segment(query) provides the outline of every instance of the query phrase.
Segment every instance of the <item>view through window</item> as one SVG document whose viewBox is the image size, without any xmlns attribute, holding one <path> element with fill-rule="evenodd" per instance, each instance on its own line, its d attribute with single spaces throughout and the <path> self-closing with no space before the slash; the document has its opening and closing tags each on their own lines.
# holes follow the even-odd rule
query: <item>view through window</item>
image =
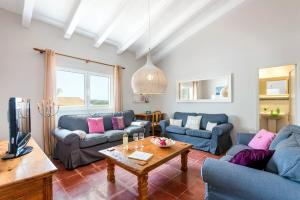
<svg viewBox="0 0 300 200">
<path fill-rule="evenodd" d="M 60 69 L 56 71 L 56 94 L 58 103 L 60 106 L 71 107 L 84 107 L 103 106 L 107 107 L 110 105 L 111 87 L 111 76 L 86 72 L 79 72 L 75 71 L 63 70 Z"/>
</svg>

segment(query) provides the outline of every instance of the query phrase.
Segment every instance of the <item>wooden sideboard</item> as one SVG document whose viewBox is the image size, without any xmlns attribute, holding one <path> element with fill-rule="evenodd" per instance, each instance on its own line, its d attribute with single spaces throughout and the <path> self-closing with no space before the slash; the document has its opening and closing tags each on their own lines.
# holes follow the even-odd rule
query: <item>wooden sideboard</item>
<svg viewBox="0 0 300 200">
<path fill-rule="evenodd" d="M 52 193 L 52 175 L 57 169 L 32 138 L 31 138 L 28 145 L 33 147 L 33 151 L 30 153 L 20 157 L 14 159 L 6 160 L 1 159 L 4 155 L 7 150 L 8 141 L 0 141 L 0 200 L 51 200 L 53 196 Z"/>
</svg>

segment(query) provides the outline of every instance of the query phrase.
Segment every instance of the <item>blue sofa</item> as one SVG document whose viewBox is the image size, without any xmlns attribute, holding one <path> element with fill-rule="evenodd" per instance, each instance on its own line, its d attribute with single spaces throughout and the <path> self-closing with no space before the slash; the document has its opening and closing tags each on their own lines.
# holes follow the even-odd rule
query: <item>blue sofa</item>
<svg viewBox="0 0 300 200">
<path fill-rule="evenodd" d="M 99 155 L 98 151 L 103 149 L 122 144 L 122 139 L 124 131 L 128 132 L 129 136 L 129 139 L 131 142 L 133 133 L 136 133 L 145 131 L 145 137 L 149 137 L 150 126 L 150 122 L 144 120 L 144 127 L 137 126 L 133 126 L 130 124 L 134 121 L 143 121 L 141 120 L 135 120 L 135 116 L 133 110 L 128 110 L 128 111 L 105 114 L 98 113 L 91 116 L 87 115 L 64 115 L 59 118 L 58 122 L 58 126 L 53 133 L 57 141 L 54 153 L 54 159 L 59 159 L 64 165 L 66 169 L 73 169 L 78 166 L 87 164 L 104 158 Z M 94 133 L 89 133 L 87 121 L 87 117 L 99 117 L 99 116 L 103 117 L 104 121 L 104 126 L 105 130 L 104 134 Z M 112 125 L 112 116 L 123 116 L 126 128 L 123 130 L 113 130 Z M 87 133 L 85 139 L 80 139 L 79 135 L 73 132 L 73 131 L 77 130 L 82 130 Z"/>
<path fill-rule="evenodd" d="M 220 154 L 224 153 L 232 146 L 232 142 L 231 138 L 230 133 L 234 126 L 230 123 L 228 123 L 228 116 L 224 114 L 213 114 L 195 113 L 179 112 L 175 112 L 173 118 L 176 119 L 181 119 L 183 122 L 182 127 L 176 126 L 170 126 L 169 120 L 164 120 L 160 121 L 160 125 L 162 132 L 162 136 L 168 137 L 176 140 L 181 141 L 192 144 L 193 148 L 213 153 L 214 154 Z M 202 116 L 200 124 L 199 130 L 192 130 L 185 127 L 188 116 L 198 116 Z M 219 124 L 215 127 L 214 127 L 212 131 L 205 130 L 208 122 L 214 122 Z"/>
<path fill-rule="evenodd" d="M 247 145 L 254 135 L 249 133 L 239 133 L 237 139 L 238 144 L 232 147 L 224 157 L 219 160 L 210 158 L 206 159 L 202 168 L 202 177 L 206 185 L 206 200 L 222 200 L 226 199 L 235 200 L 256 200 L 260 199 L 265 200 L 293 200 L 300 199 L 300 126 L 290 125 L 280 130 L 268 149 L 275 150 L 275 152 L 267 165 L 265 170 L 259 170 L 238 165 L 228 162 L 236 153 L 244 149 L 250 148 Z"/>
</svg>

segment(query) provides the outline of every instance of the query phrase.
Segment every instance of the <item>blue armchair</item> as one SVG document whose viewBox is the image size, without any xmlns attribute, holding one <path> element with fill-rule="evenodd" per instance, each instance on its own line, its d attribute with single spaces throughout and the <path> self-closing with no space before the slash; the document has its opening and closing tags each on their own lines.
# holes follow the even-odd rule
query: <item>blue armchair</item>
<svg viewBox="0 0 300 200">
<path fill-rule="evenodd" d="M 177 126 L 170 126 L 169 120 L 164 120 L 160 121 L 160 125 L 162 132 L 162 136 L 172 138 L 172 139 L 189 143 L 193 145 L 193 148 L 209 152 L 215 154 L 220 154 L 224 153 L 232 146 L 232 142 L 231 138 L 230 133 L 234 126 L 230 123 L 228 123 L 228 116 L 224 114 L 212 114 L 196 113 L 192 113 L 174 112 L 174 119 L 180 119 L 184 122 L 181 127 Z M 192 130 L 185 127 L 186 122 L 188 116 L 202 116 L 200 125 L 199 130 Z M 218 124 L 217 126 L 212 129 L 212 131 L 207 131 L 206 126 L 208 122 L 214 122 Z"/>
<path fill-rule="evenodd" d="M 255 134 L 249 133 L 239 133 L 237 136 L 237 145 L 233 146 L 227 153 L 226 155 L 219 160 L 208 158 L 205 161 L 202 168 L 202 176 L 203 180 L 206 184 L 206 200 L 221 200 L 225 199 L 236 200 L 251 200 L 255 199 L 272 200 L 291 200 L 300 199 L 300 126 L 290 125 L 281 130 L 274 139 L 269 148 L 276 151 L 268 163 L 265 170 L 260 170 L 238 165 L 228 162 L 235 154 L 244 149 L 249 149 L 248 144 Z"/>
</svg>

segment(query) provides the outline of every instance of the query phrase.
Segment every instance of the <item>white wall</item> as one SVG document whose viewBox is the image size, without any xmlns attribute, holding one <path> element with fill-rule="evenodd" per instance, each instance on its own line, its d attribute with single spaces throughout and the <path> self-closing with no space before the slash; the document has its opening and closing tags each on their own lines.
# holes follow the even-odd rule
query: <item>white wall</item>
<svg viewBox="0 0 300 200">
<path fill-rule="evenodd" d="M 7 138 L 8 134 L 7 109 L 9 97 L 15 96 L 28 97 L 32 99 L 32 134 L 39 144 L 42 145 L 42 125 L 41 118 L 37 110 L 36 105 L 42 98 L 43 91 L 44 61 L 43 56 L 31 48 L 35 47 L 40 48 L 50 48 L 63 53 L 72 55 L 101 61 L 113 64 L 120 64 L 127 68 L 123 72 L 123 79 L 124 109 L 132 109 L 136 112 L 140 112 L 151 109 L 154 110 L 156 107 L 152 104 L 133 104 L 133 96 L 130 84 L 131 76 L 138 68 L 144 64 L 143 60 L 136 61 L 134 55 L 127 51 L 122 55 L 117 55 L 115 47 L 103 44 L 98 50 L 92 46 L 95 41 L 75 34 L 70 40 L 63 39 L 64 32 L 60 29 L 45 24 L 34 20 L 29 30 L 21 26 L 21 17 L 17 15 L 10 13 L 0 9 L 0 92 L 0 139 Z M 87 65 L 84 63 L 64 58 L 58 57 L 57 62 L 58 65 L 84 67 L 94 70 L 100 69 L 101 65 Z"/>
<path fill-rule="evenodd" d="M 225 113 L 229 115 L 230 120 L 234 125 L 235 129 L 233 133 L 233 139 L 237 131 L 255 131 L 258 127 L 258 67 L 277 66 L 288 64 L 298 64 L 300 60 L 300 14 L 299 10 L 300 6 L 300 1 L 296 0 L 276 0 L 269 1 L 253 0 L 247 1 L 232 11 L 203 30 L 197 33 L 179 46 L 170 55 L 159 62 L 158 65 L 162 67 L 167 76 L 168 82 L 167 95 L 160 96 L 161 109 L 171 115 L 176 111 L 218 113 Z M 230 74 L 233 74 L 233 103 L 176 103 L 176 80 L 189 80 L 197 78 Z M 297 84 L 298 97 L 300 96 L 299 77 Z M 298 106 L 298 113 L 300 113 L 300 106 Z M 300 120 L 298 116 L 298 125 Z"/>
</svg>

